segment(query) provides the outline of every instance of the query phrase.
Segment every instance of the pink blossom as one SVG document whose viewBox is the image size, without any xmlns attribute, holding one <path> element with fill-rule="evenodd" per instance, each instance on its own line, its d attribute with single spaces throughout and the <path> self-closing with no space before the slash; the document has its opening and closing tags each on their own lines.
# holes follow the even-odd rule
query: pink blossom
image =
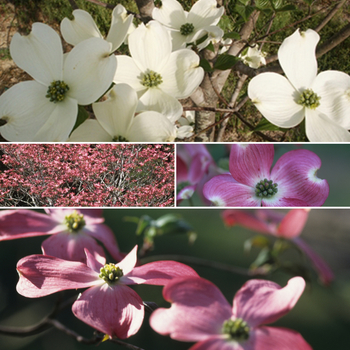
<svg viewBox="0 0 350 350">
<path fill-rule="evenodd" d="M 99 256 L 105 257 L 104 249 L 96 242 L 96 239 L 100 241 L 115 260 L 119 261 L 123 259 L 124 254 L 120 253 L 114 234 L 109 227 L 103 224 L 104 220 L 101 209 L 82 209 L 78 210 L 68 209 L 47 209 L 45 210 L 48 215 L 29 210 L 19 209 L 21 210 L 4 210 L 0 212 L 0 241 L 45 235 L 52 235 L 42 243 L 42 249 L 44 254 L 54 256 L 62 259 L 75 261 L 86 262 L 86 256 L 84 250 L 86 248 L 98 259 Z"/>
<path fill-rule="evenodd" d="M 135 267 L 137 259 L 137 245 L 121 262 L 115 264 L 105 264 L 105 260 L 97 261 L 86 249 L 87 265 L 80 262 L 66 261 L 55 257 L 42 255 L 32 255 L 21 259 L 16 266 L 20 277 L 17 286 L 18 293 L 26 297 L 33 298 L 41 297 L 65 290 L 72 289 L 87 288 L 73 304 L 72 311 L 77 318 L 103 333 L 123 339 L 129 337 L 138 331 L 143 321 L 144 313 L 143 301 L 137 293 L 126 285 L 136 284 L 165 285 L 174 278 L 181 276 L 199 276 L 193 269 L 183 264 L 173 261 L 159 261 Z"/>
<path fill-rule="evenodd" d="M 286 287 L 282 288 L 276 283 L 263 280 L 251 280 L 245 283 L 241 289 L 235 295 L 232 308 L 215 284 L 201 278 L 176 278 L 163 288 L 163 297 L 173 305 L 168 309 L 158 309 L 152 313 L 150 320 L 151 327 L 157 332 L 163 335 L 168 335 L 175 340 L 198 342 L 188 350 L 311 350 L 310 346 L 299 333 L 285 328 L 269 327 L 264 325 L 275 321 L 289 312 L 294 306 L 304 290 L 305 282 L 300 276 L 290 279 Z"/>
<path fill-rule="evenodd" d="M 222 215 L 224 222 L 228 226 L 240 225 L 249 229 L 266 234 L 270 234 L 277 237 L 288 239 L 295 243 L 306 255 L 311 261 L 319 275 L 320 281 L 327 286 L 334 278 L 334 274 L 326 262 L 319 256 L 299 237 L 306 223 L 310 211 L 306 209 L 292 209 L 286 214 L 276 210 L 256 210 L 252 211 L 236 210 L 232 210 L 225 210 Z"/>
<path fill-rule="evenodd" d="M 327 198 L 329 193 L 328 181 L 317 178 L 316 173 L 321 166 L 321 161 L 317 155 L 310 151 L 302 149 L 287 152 L 279 159 L 271 171 L 274 155 L 274 146 L 270 144 L 265 145 L 247 145 L 233 144 L 231 150 L 229 164 L 230 174 L 218 175 L 205 184 L 203 191 L 205 197 L 218 206 L 247 207 L 257 206 L 278 207 L 303 206 L 321 206 Z"/>
</svg>

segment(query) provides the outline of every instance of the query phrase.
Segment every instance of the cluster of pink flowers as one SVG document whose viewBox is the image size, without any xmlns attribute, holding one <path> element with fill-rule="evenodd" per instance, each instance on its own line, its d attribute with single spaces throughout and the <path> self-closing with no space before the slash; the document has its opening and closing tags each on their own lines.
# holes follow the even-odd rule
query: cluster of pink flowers
<svg viewBox="0 0 350 350">
<path fill-rule="evenodd" d="M 36 144 L 26 145 L 2 144 L 0 148 L 3 154 L 1 161 L 9 169 L 0 173 L 0 206 L 142 206 L 172 206 L 174 202 L 174 146 L 166 144 L 156 145 L 100 144 L 96 145 L 80 144 Z"/>
</svg>

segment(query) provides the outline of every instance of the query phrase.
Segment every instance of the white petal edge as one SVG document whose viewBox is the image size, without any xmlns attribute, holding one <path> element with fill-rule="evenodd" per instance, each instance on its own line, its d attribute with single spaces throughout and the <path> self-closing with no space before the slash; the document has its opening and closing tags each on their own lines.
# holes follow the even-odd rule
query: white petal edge
<svg viewBox="0 0 350 350">
<path fill-rule="evenodd" d="M 152 15 L 153 19 L 156 20 L 165 26 L 175 29 L 179 30 L 182 25 L 186 23 L 186 16 L 182 6 L 178 1 L 174 0 L 163 0 L 162 5 L 159 9 L 155 7 L 153 10 Z"/>
<path fill-rule="evenodd" d="M 343 128 L 334 122 L 325 115 L 321 113 L 316 110 L 306 109 L 306 134 L 310 142 L 350 142 L 350 133 L 344 128 Z"/>
<path fill-rule="evenodd" d="M 196 30 L 212 25 L 216 25 L 219 21 L 224 12 L 224 7 L 217 8 L 217 0 L 199 0 L 194 4 L 189 12 L 187 20 L 190 23 L 194 24 Z"/>
<path fill-rule="evenodd" d="M 94 102 L 105 93 L 111 84 L 115 73 L 117 64 L 114 55 L 110 56 L 111 44 L 100 38 L 90 38 L 80 43 L 69 52 L 64 63 L 64 80 L 68 85 L 70 89 L 67 94 L 71 97 L 77 100 L 80 105 L 87 105 Z"/>
<path fill-rule="evenodd" d="M 112 142 L 112 137 L 100 124 L 97 120 L 88 119 L 76 128 L 71 134 L 67 142 Z"/>
<path fill-rule="evenodd" d="M 90 38 L 94 37 L 99 38 L 103 38 L 96 24 L 91 15 L 87 12 L 83 10 L 78 9 L 73 11 L 74 20 L 69 20 L 68 18 L 64 18 L 61 22 L 60 27 L 61 33 L 65 41 L 70 44 L 74 46 L 83 41 Z"/>
<path fill-rule="evenodd" d="M 300 91 L 310 88 L 317 74 L 317 63 L 315 51 L 318 42 L 320 38 L 317 32 L 309 28 L 306 32 L 300 32 L 298 29 L 290 36 L 285 39 L 278 50 L 278 56 L 280 64 L 287 77 L 295 88 Z"/>
<path fill-rule="evenodd" d="M 62 80 L 63 54 L 61 41 L 59 35 L 49 26 L 42 23 L 34 23 L 30 34 L 26 36 L 22 36 L 17 33 L 13 36 L 10 46 L 10 54 L 16 65 L 25 71 L 41 84 L 48 86 L 55 80 Z"/>
<path fill-rule="evenodd" d="M 275 73 L 262 73 L 253 78 L 248 85 L 248 96 L 262 115 L 272 123 L 280 127 L 289 128 L 297 125 L 304 119 L 304 108 L 295 102 L 299 98 L 299 94 L 293 87 L 285 77 Z"/>
<path fill-rule="evenodd" d="M 109 93 L 106 101 L 95 103 L 93 105 L 93 110 L 97 119 L 101 125 L 113 138 L 121 136 L 127 139 L 128 131 L 133 121 L 138 101 L 136 92 L 128 84 L 116 84 Z"/>
</svg>

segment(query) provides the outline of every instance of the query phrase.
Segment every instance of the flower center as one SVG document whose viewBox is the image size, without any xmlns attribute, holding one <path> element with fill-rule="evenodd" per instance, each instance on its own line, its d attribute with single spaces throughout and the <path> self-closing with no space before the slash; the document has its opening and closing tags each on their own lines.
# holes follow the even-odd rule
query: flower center
<svg viewBox="0 0 350 350">
<path fill-rule="evenodd" d="M 64 100 L 65 96 L 69 89 L 68 85 L 62 81 L 57 80 L 59 81 L 53 81 L 49 87 L 48 88 L 47 92 L 46 97 L 50 99 L 50 102 L 54 102 L 55 103 L 60 102 Z"/>
<path fill-rule="evenodd" d="M 67 227 L 69 232 L 77 232 L 81 230 L 85 225 L 84 215 L 83 214 L 79 214 L 78 212 L 74 210 L 70 215 L 65 216 L 64 223 L 65 223 Z"/>
<path fill-rule="evenodd" d="M 314 109 L 316 109 L 320 104 L 319 100 L 322 98 L 319 96 L 310 89 L 305 89 L 307 90 L 304 90 L 299 99 L 297 102 L 299 104 L 307 108 Z"/>
<path fill-rule="evenodd" d="M 238 341 L 247 340 L 249 337 L 249 333 L 250 329 L 247 324 L 243 319 L 239 318 L 235 319 L 237 320 L 231 320 L 233 319 L 226 320 L 223 324 L 222 332 L 230 336 L 230 338 Z"/>
<path fill-rule="evenodd" d="M 275 195 L 278 191 L 278 184 L 273 182 L 272 180 L 268 180 L 265 178 L 266 179 L 262 180 L 256 184 L 255 190 L 256 196 L 261 197 L 270 198 Z"/>
<path fill-rule="evenodd" d="M 115 136 L 112 141 L 113 142 L 129 142 L 129 140 L 128 140 L 122 136 Z"/>
<path fill-rule="evenodd" d="M 159 85 L 163 82 L 162 80 L 162 76 L 159 74 L 151 70 L 144 74 L 141 81 L 141 84 L 148 88 L 150 88 L 155 87 Z"/>
<path fill-rule="evenodd" d="M 184 36 L 186 36 L 190 34 L 194 31 L 194 25 L 191 23 L 185 23 L 187 24 L 183 24 L 180 28 L 180 33 Z"/>
<path fill-rule="evenodd" d="M 100 269 L 100 272 L 99 277 L 105 281 L 106 282 L 116 282 L 119 278 L 123 276 L 123 271 L 113 263 L 106 264 L 106 265 Z"/>
</svg>

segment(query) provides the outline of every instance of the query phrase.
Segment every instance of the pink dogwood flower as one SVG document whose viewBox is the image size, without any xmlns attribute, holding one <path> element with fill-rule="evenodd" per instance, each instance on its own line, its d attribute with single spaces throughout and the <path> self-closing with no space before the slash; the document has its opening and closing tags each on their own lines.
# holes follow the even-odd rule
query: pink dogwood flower
<svg viewBox="0 0 350 350">
<path fill-rule="evenodd" d="M 310 346 L 299 333 L 289 329 L 274 327 L 268 327 L 264 325 L 275 321 L 289 312 L 294 306 L 304 290 L 305 282 L 300 276 L 290 279 L 286 287 L 282 288 L 274 282 L 262 280 L 251 280 L 245 283 L 241 289 L 235 294 L 232 307 L 227 301 L 218 288 L 210 282 L 201 278 L 181 278 L 175 279 L 165 286 L 163 290 L 163 295 L 166 300 L 172 303 L 170 309 L 158 309 L 152 313 L 150 320 L 151 327 L 157 332 L 163 335 L 168 335 L 175 340 L 198 342 L 188 350 L 312 350 Z"/>
<path fill-rule="evenodd" d="M 274 155 L 274 146 L 270 144 L 261 145 L 255 144 L 246 145 L 234 144 L 231 148 L 229 166 L 230 174 L 217 175 L 204 185 L 203 193 L 205 197 L 217 206 L 246 207 L 258 206 L 275 207 L 306 206 L 321 206 L 327 198 L 329 193 L 329 186 L 326 180 L 319 179 L 316 175 L 317 170 L 321 167 L 321 160 L 316 154 L 308 150 L 300 149 L 287 152 L 279 159 L 271 171 Z"/>
<path fill-rule="evenodd" d="M 0 212 L 0 241 L 45 235 L 52 235 L 42 243 L 42 249 L 44 254 L 54 256 L 66 260 L 86 262 L 85 248 L 89 250 L 96 258 L 105 256 L 104 250 L 96 241 L 96 239 L 103 243 L 107 250 L 116 261 L 122 260 L 125 255 L 120 252 L 114 235 L 109 227 L 103 224 L 104 220 L 101 209 L 81 209 L 77 210 L 69 209 L 44 209 L 48 215 L 29 210 L 20 209 L 22 210 L 4 210 Z"/>
<path fill-rule="evenodd" d="M 222 215 L 224 221 L 227 226 L 239 225 L 255 231 L 290 240 L 300 248 L 310 260 L 317 272 L 322 283 L 326 285 L 330 284 L 334 278 L 334 274 L 328 265 L 303 239 L 299 237 L 306 223 L 310 211 L 306 209 L 292 209 L 286 214 L 276 210 L 255 210 L 251 212 L 240 210 L 225 210 Z"/>
<path fill-rule="evenodd" d="M 166 285 L 171 279 L 181 276 L 199 276 L 193 269 L 183 264 L 173 261 L 158 261 L 135 267 L 137 259 L 137 246 L 120 262 L 116 264 L 105 264 L 105 260 L 99 262 L 85 249 L 87 265 L 82 263 L 63 260 L 55 257 L 42 255 L 32 255 L 21 259 L 17 265 L 17 270 L 20 276 L 17 286 L 17 292 L 25 297 L 34 298 L 46 296 L 63 290 L 85 288 L 89 288 L 81 294 L 72 306 L 72 311 L 77 318 L 103 333 L 123 339 L 129 337 L 138 331 L 143 321 L 144 313 L 144 308 L 142 299 L 136 292 L 127 286 L 137 284 Z"/>
</svg>

